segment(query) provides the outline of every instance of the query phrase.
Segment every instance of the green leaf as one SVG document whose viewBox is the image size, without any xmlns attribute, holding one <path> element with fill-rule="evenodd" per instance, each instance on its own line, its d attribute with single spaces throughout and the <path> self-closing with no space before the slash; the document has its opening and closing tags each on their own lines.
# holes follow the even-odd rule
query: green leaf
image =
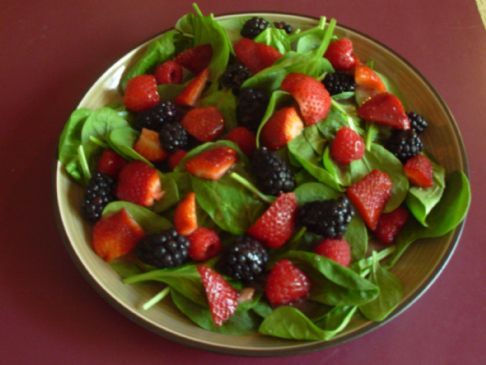
<svg viewBox="0 0 486 365">
<path fill-rule="evenodd" d="M 164 192 L 164 194 L 162 198 L 156 202 L 152 208 L 154 212 L 160 213 L 165 211 L 177 204 L 182 197 L 191 190 L 190 181 L 190 177 L 188 173 L 182 172 L 172 172 L 170 173 L 159 173 L 161 181 L 161 185 Z"/>
<path fill-rule="evenodd" d="M 256 37 L 254 39 L 255 42 L 262 43 L 273 47 L 277 49 L 281 54 L 285 54 L 291 50 L 291 43 L 289 35 L 287 34 L 285 30 L 272 27 L 268 27 Z"/>
<path fill-rule="evenodd" d="M 159 84 L 157 87 L 158 92 L 161 100 L 172 100 L 176 98 L 184 89 L 186 87 L 187 83 L 183 83 L 185 84 Z"/>
<path fill-rule="evenodd" d="M 337 191 L 333 189 L 328 186 L 318 182 L 309 182 L 298 186 L 294 192 L 296 196 L 299 206 L 309 202 L 320 200 L 325 200 L 334 199 L 338 198 L 341 194 Z"/>
<path fill-rule="evenodd" d="M 351 246 L 352 261 L 356 261 L 364 258 L 367 252 L 368 246 L 368 232 L 365 224 L 358 214 L 353 216 L 347 228 L 344 238 Z"/>
<path fill-rule="evenodd" d="M 120 155 L 125 158 L 131 160 L 137 160 L 142 161 L 151 166 L 154 166 L 151 162 L 146 159 L 136 151 L 132 147 L 135 143 L 139 136 L 139 132 L 129 127 L 125 127 L 123 128 L 119 128 L 111 131 L 108 137 L 108 142 L 111 148 Z"/>
<path fill-rule="evenodd" d="M 357 306 L 337 306 L 329 310 L 325 315 L 318 319 L 314 320 L 315 324 L 327 332 L 327 339 L 331 338 L 345 329 L 353 317 L 356 312 L 358 308 Z"/>
</svg>

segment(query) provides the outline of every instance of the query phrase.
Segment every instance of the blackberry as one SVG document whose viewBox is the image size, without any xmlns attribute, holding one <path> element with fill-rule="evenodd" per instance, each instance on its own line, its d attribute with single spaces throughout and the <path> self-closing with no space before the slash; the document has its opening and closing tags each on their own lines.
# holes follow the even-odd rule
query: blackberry
<svg viewBox="0 0 486 365">
<path fill-rule="evenodd" d="M 179 117 L 179 114 L 175 104 L 171 101 L 163 101 L 156 106 L 148 110 L 137 113 L 134 120 L 134 127 L 140 130 L 140 129 L 145 128 L 157 131 L 161 130 L 168 122 L 178 121 Z"/>
<path fill-rule="evenodd" d="M 275 28 L 280 29 L 284 29 L 287 34 L 291 34 L 293 31 L 293 29 L 291 25 L 282 21 L 278 22 L 274 22 L 274 24 Z"/>
<path fill-rule="evenodd" d="M 312 232 L 330 238 L 338 238 L 343 236 L 354 213 L 348 198 L 344 196 L 336 200 L 315 201 L 304 204 L 298 211 L 297 218 L 298 222 Z"/>
<path fill-rule="evenodd" d="M 264 272 L 266 263 L 268 262 L 268 254 L 266 250 L 259 241 L 247 236 L 239 236 L 234 243 L 222 256 L 221 262 L 222 266 L 222 271 L 232 278 L 248 283 L 254 281 Z"/>
<path fill-rule="evenodd" d="M 141 239 L 137 245 L 135 251 L 137 257 L 144 263 L 160 268 L 167 268 L 179 266 L 187 260 L 188 254 L 189 242 L 185 237 L 178 234 L 175 230 L 171 228 L 160 233 L 156 234 L 148 235 Z"/>
<path fill-rule="evenodd" d="M 392 152 L 403 164 L 410 158 L 420 153 L 423 148 L 423 144 L 419 137 L 414 130 L 409 130 L 407 131 L 394 131 L 385 146 L 388 150 Z"/>
<path fill-rule="evenodd" d="M 241 32 L 241 36 L 244 37 L 253 39 L 257 36 L 267 28 L 270 26 L 269 22 L 264 19 L 260 17 L 254 17 L 246 21 L 242 28 Z"/>
<path fill-rule="evenodd" d="M 240 91 L 238 98 L 236 112 L 237 119 L 239 124 L 255 132 L 257 129 L 266 110 L 269 99 L 267 94 L 262 89 L 246 88 Z"/>
<path fill-rule="evenodd" d="M 338 72 L 331 73 L 327 73 L 323 81 L 324 85 L 331 95 L 335 95 L 344 92 L 351 91 L 355 90 L 356 86 L 353 75 L 347 73 L 336 71 Z"/>
<path fill-rule="evenodd" d="M 186 131 L 179 122 L 171 122 L 166 124 L 163 128 L 159 130 L 159 137 L 161 144 L 166 151 L 172 152 L 178 149 L 184 149 L 187 147 L 189 139 Z"/>
<path fill-rule="evenodd" d="M 411 128 L 418 134 L 422 133 L 428 126 L 428 123 L 426 119 L 421 115 L 415 112 L 408 112 L 407 115 L 411 123 Z"/>
<path fill-rule="evenodd" d="M 265 147 L 255 150 L 252 156 L 252 171 L 256 179 L 257 186 L 266 194 L 274 195 L 278 195 L 283 192 L 289 192 L 294 190 L 296 184 L 291 171 L 286 162 L 282 160 L 274 153 L 270 151 Z"/>
<path fill-rule="evenodd" d="M 114 191 L 115 181 L 112 177 L 99 172 L 97 172 L 88 183 L 83 204 L 83 212 L 86 219 L 93 222 L 97 221 L 101 216 L 103 209 L 107 204 L 115 199 Z"/>
<path fill-rule="evenodd" d="M 243 82 L 251 76 L 250 70 L 244 66 L 240 64 L 232 64 L 227 68 L 221 78 L 221 84 L 223 87 L 232 89 L 233 93 L 237 95 Z"/>
</svg>

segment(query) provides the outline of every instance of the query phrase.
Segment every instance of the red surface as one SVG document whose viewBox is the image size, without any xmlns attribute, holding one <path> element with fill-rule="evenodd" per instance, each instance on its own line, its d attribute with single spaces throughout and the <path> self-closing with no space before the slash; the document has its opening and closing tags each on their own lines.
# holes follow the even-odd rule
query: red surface
<svg viewBox="0 0 486 365">
<path fill-rule="evenodd" d="M 1 249 L 0 258 L 0 363 L 5 364 L 191 364 L 195 363 L 238 364 L 250 363 L 250 359 L 224 356 L 178 345 L 155 335 L 136 325 L 115 311 L 86 283 L 69 258 L 55 225 L 51 175 L 57 139 L 64 122 L 83 94 L 100 73 L 128 49 L 174 23 L 177 18 L 190 9 L 189 1 L 98 1 L 62 1 L 22 2 L 4 0 L 0 9 L 0 63 L 1 97 L 0 142 L 3 164 L 0 194 Z M 200 1 L 201 8 L 218 13 L 251 10 L 270 10 L 336 17 L 342 23 L 365 32 L 400 53 L 420 70 L 444 98 L 457 118 L 468 152 L 473 190 L 473 203 L 462 239 L 448 266 L 434 285 L 412 308 L 384 327 L 348 344 L 315 353 L 285 358 L 252 359 L 251 364 L 368 364 L 485 364 L 486 293 L 484 289 L 486 244 L 481 204 L 486 202 L 486 162 L 483 141 L 486 135 L 484 104 L 486 97 L 486 35 L 473 0 L 344 1 L 340 0 L 312 1 L 247 1 Z"/>
</svg>

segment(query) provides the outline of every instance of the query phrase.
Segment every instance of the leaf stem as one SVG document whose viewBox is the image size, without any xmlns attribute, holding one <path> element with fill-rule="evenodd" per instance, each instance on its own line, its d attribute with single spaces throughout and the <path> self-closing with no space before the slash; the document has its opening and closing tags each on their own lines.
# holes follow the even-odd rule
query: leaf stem
<svg viewBox="0 0 486 365">
<path fill-rule="evenodd" d="M 149 309 L 162 300 L 168 295 L 170 291 L 170 287 L 168 286 L 166 287 L 154 296 L 149 300 L 142 305 L 143 310 L 147 310 Z"/>
<path fill-rule="evenodd" d="M 261 192 L 249 181 L 237 173 L 235 172 L 234 172 L 230 174 L 230 177 L 239 183 L 248 190 L 253 193 L 260 199 L 265 202 L 269 204 L 273 203 L 274 199 L 273 197 L 270 197 L 266 195 Z"/>
</svg>

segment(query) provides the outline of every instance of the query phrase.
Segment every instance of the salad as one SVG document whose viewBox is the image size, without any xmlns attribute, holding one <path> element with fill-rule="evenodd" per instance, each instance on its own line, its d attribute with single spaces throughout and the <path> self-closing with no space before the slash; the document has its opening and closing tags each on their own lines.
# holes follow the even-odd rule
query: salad
<svg viewBox="0 0 486 365">
<path fill-rule="evenodd" d="M 212 15 L 204 15 L 195 4 L 195 12 L 182 16 L 173 28 L 148 44 L 145 51 L 122 75 L 119 86 L 120 103 L 95 109 L 80 108 L 73 111 L 60 137 L 58 158 L 67 174 L 86 191 L 80 213 L 92 227 L 91 243 L 94 251 L 117 271 L 126 285 L 150 282 L 160 285 L 160 291 L 140 309 L 147 310 L 166 299 L 191 321 L 205 330 L 234 335 L 253 333 L 295 340 L 329 340 L 344 330 L 353 318 L 360 316 L 372 321 L 383 321 L 402 302 L 404 286 L 391 270 L 415 240 L 443 236 L 457 227 L 465 217 L 470 201 L 469 181 L 461 170 L 447 174 L 419 138 L 433 122 L 412 110 L 406 111 L 398 90 L 374 68 L 373 60 L 364 60 L 354 52 L 352 40 L 334 35 L 336 20 L 322 17 L 314 28 L 299 30 L 283 22 L 272 22 L 260 17 L 243 17 L 219 23 Z"/>
</svg>

